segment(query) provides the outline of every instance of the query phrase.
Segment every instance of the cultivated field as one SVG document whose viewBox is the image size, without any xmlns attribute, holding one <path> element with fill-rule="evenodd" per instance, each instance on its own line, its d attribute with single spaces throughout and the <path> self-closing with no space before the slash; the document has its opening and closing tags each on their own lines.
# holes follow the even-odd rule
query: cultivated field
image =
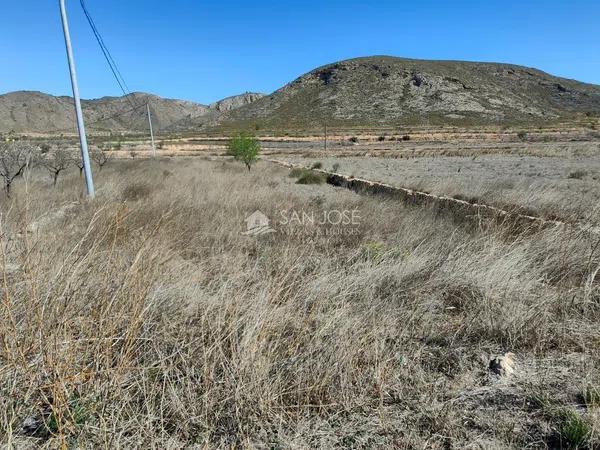
<svg viewBox="0 0 600 450">
<path fill-rule="evenodd" d="M 123 141 L 116 157 L 95 175 L 99 194 L 93 202 L 85 201 L 77 168 L 61 174 L 55 189 L 47 173 L 36 169 L 14 183 L 12 196 L 1 200 L 3 294 L 0 325 L 0 437 L 7 448 L 405 448 L 594 448 L 600 445 L 600 294 L 597 276 L 600 266 L 600 236 L 569 227 L 518 231 L 508 226 L 456 217 L 439 208 L 410 206 L 382 197 L 361 195 L 325 184 L 298 185 L 286 169 L 262 160 L 251 171 L 221 155 L 224 141 L 213 137 L 189 138 L 165 138 L 161 152 L 181 157 L 145 159 L 148 143 Z M 319 137 L 264 139 L 265 156 L 305 163 L 344 173 L 449 195 L 464 196 L 597 224 L 600 167 L 596 137 L 578 129 L 548 140 L 497 133 L 494 138 L 464 137 L 448 145 L 447 135 L 400 141 L 365 133 L 349 144 L 347 133 L 329 142 L 327 153 Z M 270 219 L 268 233 L 248 234 L 245 219 L 258 210 Z M 510 352 L 498 366 L 489 362 Z"/>
</svg>

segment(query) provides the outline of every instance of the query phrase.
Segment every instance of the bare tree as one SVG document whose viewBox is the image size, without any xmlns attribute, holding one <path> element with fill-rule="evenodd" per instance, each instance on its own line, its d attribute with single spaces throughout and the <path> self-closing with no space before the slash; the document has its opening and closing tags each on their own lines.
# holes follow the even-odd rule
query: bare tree
<svg viewBox="0 0 600 450">
<path fill-rule="evenodd" d="M 46 143 L 42 143 L 40 146 L 41 154 L 44 155 L 50 152 L 51 148 L 50 144 Z"/>
<path fill-rule="evenodd" d="M 59 175 L 62 171 L 67 169 L 70 164 L 72 163 L 71 158 L 69 153 L 61 149 L 57 149 L 55 152 L 44 160 L 44 165 L 53 177 L 53 186 L 56 186 Z"/>
<path fill-rule="evenodd" d="M 0 143 L 0 175 L 4 181 L 4 186 L 7 196 L 10 197 L 11 189 L 12 184 L 16 178 L 22 175 L 28 166 L 33 163 L 36 148 L 31 144 L 24 142 L 10 142 L 6 143 Z"/>
<path fill-rule="evenodd" d="M 82 178 L 84 166 L 80 151 L 75 151 L 77 152 L 72 152 L 70 155 L 70 159 L 71 163 L 79 168 L 79 174 Z"/>
<path fill-rule="evenodd" d="M 102 167 L 110 160 L 111 156 L 106 150 L 102 148 L 98 148 L 98 149 L 93 150 L 91 154 L 91 158 L 97 163 L 100 168 L 102 171 Z"/>
</svg>

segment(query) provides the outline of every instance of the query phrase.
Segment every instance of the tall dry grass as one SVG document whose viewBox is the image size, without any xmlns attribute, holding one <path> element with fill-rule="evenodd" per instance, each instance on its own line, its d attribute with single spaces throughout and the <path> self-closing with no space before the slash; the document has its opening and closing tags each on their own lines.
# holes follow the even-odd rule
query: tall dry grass
<svg viewBox="0 0 600 450">
<path fill-rule="evenodd" d="M 81 196 L 82 182 L 76 173 L 67 174 L 53 190 L 49 179 L 34 172 L 17 186 L 11 199 L 2 199 L 2 300 L 0 323 L 0 436 L 6 448 L 459 448 L 468 446 L 509 447 L 567 445 L 574 438 L 559 411 L 575 411 L 583 422 L 588 446 L 598 442 L 598 406 L 589 402 L 582 406 L 581 393 L 590 386 L 598 386 L 599 300 L 596 273 L 600 264 L 599 243 L 586 235 L 549 230 L 516 236 L 501 228 L 469 229 L 430 210 L 412 209 L 389 201 L 359 196 L 327 186 L 297 186 L 284 170 L 261 163 L 251 172 L 230 163 L 183 160 L 140 161 L 112 162 L 98 176 L 98 198 L 88 203 Z M 336 209 L 358 209 L 362 219 L 356 235 L 316 236 L 316 226 L 297 236 L 280 232 L 257 238 L 242 235 L 244 218 L 258 208 L 272 218 L 283 210 L 314 212 Z M 506 381 L 491 380 L 486 371 L 490 356 L 512 350 L 519 360 L 515 377 Z"/>
</svg>

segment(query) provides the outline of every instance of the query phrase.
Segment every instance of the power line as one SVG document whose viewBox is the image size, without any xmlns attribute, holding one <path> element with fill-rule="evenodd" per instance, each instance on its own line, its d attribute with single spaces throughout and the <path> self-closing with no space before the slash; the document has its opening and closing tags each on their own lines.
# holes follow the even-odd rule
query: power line
<svg viewBox="0 0 600 450">
<path fill-rule="evenodd" d="M 129 114 L 141 108 L 148 108 L 148 102 L 140 104 L 135 100 L 135 95 L 131 93 L 129 87 L 126 82 L 103 38 L 99 31 L 97 26 L 85 4 L 85 0 L 80 0 L 80 4 L 95 37 L 106 61 L 120 89 L 124 95 L 123 99 L 132 107 L 130 109 L 113 114 L 104 116 L 87 123 L 88 126 L 111 120 L 124 115 Z M 49 130 L 45 132 L 49 133 L 54 133 L 72 131 L 70 128 Z"/>
<path fill-rule="evenodd" d="M 127 85 L 116 63 L 104 41 L 94 21 L 85 4 L 85 0 L 80 0 L 80 3 L 87 20 L 97 41 L 113 75 L 125 97 L 132 107 L 140 106 L 130 98 L 131 94 Z"/>
<path fill-rule="evenodd" d="M 110 61 L 109 64 L 112 63 L 118 75 L 122 81 L 128 93 L 130 90 L 125 81 L 124 78 L 119 70 L 113 57 L 105 43 L 94 21 L 85 4 L 85 0 L 80 0 L 81 5 L 88 21 L 94 32 L 99 41 L 99 43 L 103 51 Z"/>
<path fill-rule="evenodd" d="M 127 114 L 131 113 L 139 109 L 146 107 L 146 104 L 140 104 L 128 110 L 117 113 L 113 115 L 101 117 L 90 122 L 87 122 L 87 126 L 93 125 L 98 123 L 116 118 L 121 116 Z M 54 133 L 64 131 L 72 131 L 72 128 L 65 128 L 61 129 L 57 129 L 45 131 L 45 133 Z"/>
<path fill-rule="evenodd" d="M 99 45 L 113 75 L 124 95 L 125 101 L 126 99 L 135 110 L 142 105 L 138 105 L 135 101 L 135 97 L 130 97 L 131 95 L 130 90 L 110 51 L 106 45 L 92 17 L 85 4 L 85 0 L 80 0 L 80 3 L 89 24 Z M 150 111 L 149 102 L 146 102 L 145 106 L 146 106 L 153 146 L 154 148 L 154 141 L 151 118 Z"/>
<path fill-rule="evenodd" d="M 144 107 L 146 107 L 146 104 L 141 104 L 133 107 L 132 109 L 118 113 L 117 114 L 106 117 L 100 118 L 88 123 L 88 125 L 90 125 L 102 122 L 108 120 L 110 120 L 135 111 Z"/>
</svg>

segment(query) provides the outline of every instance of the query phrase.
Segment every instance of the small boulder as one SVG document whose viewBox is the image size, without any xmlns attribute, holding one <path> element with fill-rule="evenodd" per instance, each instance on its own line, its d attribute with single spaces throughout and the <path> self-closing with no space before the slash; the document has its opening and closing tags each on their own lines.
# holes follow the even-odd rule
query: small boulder
<svg viewBox="0 0 600 450">
<path fill-rule="evenodd" d="M 30 416 L 25 419 L 22 424 L 22 430 L 25 435 L 30 436 L 34 436 L 38 435 L 44 426 L 44 422 L 42 417 L 38 415 L 34 416 Z"/>
<path fill-rule="evenodd" d="M 514 353 L 509 352 L 501 356 L 499 356 L 492 359 L 489 364 L 489 371 L 494 374 L 503 377 L 508 377 L 514 374 L 515 368 Z"/>
</svg>

